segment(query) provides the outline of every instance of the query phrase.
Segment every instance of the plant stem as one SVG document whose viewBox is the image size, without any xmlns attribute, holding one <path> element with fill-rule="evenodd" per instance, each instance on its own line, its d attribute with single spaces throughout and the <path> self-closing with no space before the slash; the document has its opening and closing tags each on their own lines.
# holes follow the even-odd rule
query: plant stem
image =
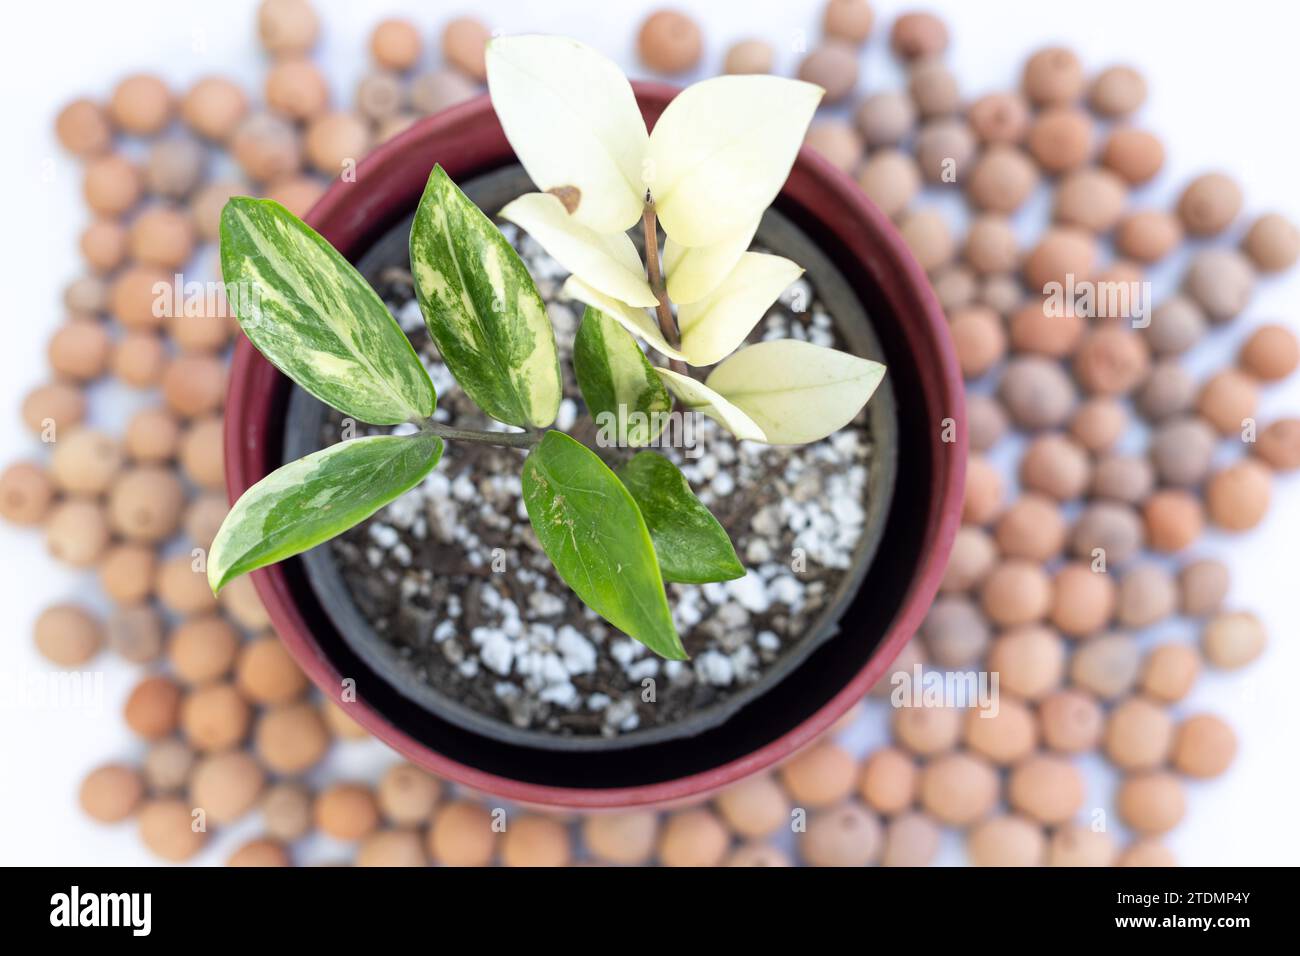
<svg viewBox="0 0 1300 956">
<path fill-rule="evenodd" d="M 654 201 L 651 193 L 647 188 L 643 216 L 643 232 L 645 241 L 647 274 L 651 289 L 657 300 L 656 312 L 661 330 L 667 343 L 676 350 L 680 345 L 680 334 L 672 312 L 660 266 L 657 239 L 657 221 Z M 680 374 L 686 374 L 685 362 L 672 358 L 670 368 Z"/>
<path fill-rule="evenodd" d="M 540 441 L 544 433 L 541 429 L 524 432 L 493 432 L 459 428 L 438 423 L 431 420 L 426 420 L 419 423 L 420 430 L 448 439 L 509 447 L 530 449 Z"/>
</svg>

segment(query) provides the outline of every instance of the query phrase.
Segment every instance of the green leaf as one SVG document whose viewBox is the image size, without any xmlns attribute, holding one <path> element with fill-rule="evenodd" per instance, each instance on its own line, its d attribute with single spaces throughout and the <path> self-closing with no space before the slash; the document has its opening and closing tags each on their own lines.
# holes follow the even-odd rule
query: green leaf
<svg viewBox="0 0 1300 956">
<path fill-rule="evenodd" d="M 524 499 L 529 518 L 543 548 L 564 580 L 593 611 L 659 655 L 672 660 L 687 657 L 673 623 L 649 531 L 633 497 L 609 468 L 590 450 L 565 434 L 549 430 L 524 462 L 522 479 Z"/>
<path fill-rule="evenodd" d="M 210 549 L 207 566 L 208 582 L 215 593 L 238 576 L 312 548 L 360 522 L 420 482 L 435 467 L 444 447 L 440 437 L 419 433 L 411 436 L 375 436 L 341 442 L 281 467 L 248 489 L 237 501 L 223 523 Z"/>
<path fill-rule="evenodd" d="M 642 451 L 620 468 L 617 474 L 636 502 L 650 532 L 664 580 L 696 584 L 736 579 L 746 573 L 726 532 L 712 514 L 693 494 L 685 477 L 671 461 L 656 452 Z"/>
<path fill-rule="evenodd" d="M 575 339 L 573 360 L 577 380 L 587 406 L 601 433 L 620 446 L 641 447 L 650 443 L 660 432 L 672 407 L 672 398 L 633 337 L 614 319 L 589 306 L 585 311 Z"/>
<path fill-rule="evenodd" d="M 349 416 L 375 424 L 396 424 L 432 415 L 435 402 L 434 387 L 410 343 L 379 296 L 349 262 L 321 236 L 275 201 L 235 196 L 223 209 L 221 220 L 221 261 L 224 281 L 238 292 L 232 298 L 242 329 L 261 353 L 305 390 Z"/>
<path fill-rule="evenodd" d="M 464 194 L 439 166 L 434 166 L 416 213 L 410 237 L 410 258 L 419 303 L 427 325 L 447 365 L 471 399 L 491 416 L 509 425 L 543 427 L 553 423 L 563 394 L 553 329 L 544 304 L 524 264 L 499 229 Z"/>
</svg>

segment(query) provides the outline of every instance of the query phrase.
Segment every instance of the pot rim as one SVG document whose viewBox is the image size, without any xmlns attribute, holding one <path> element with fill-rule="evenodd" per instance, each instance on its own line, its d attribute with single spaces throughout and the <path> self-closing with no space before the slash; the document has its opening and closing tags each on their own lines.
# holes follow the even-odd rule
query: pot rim
<svg viewBox="0 0 1300 956">
<path fill-rule="evenodd" d="M 934 463 L 924 544 L 904 602 L 867 662 L 823 705 L 800 724 L 744 756 L 690 775 L 648 784 L 594 789 L 525 782 L 479 769 L 436 752 L 398 728 L 359 696 L 345 711 L 372 734 L 411 760 L 452 781 L 518 802 L 583 809 L 610 809 L 678 802 L 706 794 L 781 761 L 825 731 L 878 681 L 920 624 L 937 591 L 960 520 L 964 483 L 966 440 L 963 382 L 942 310 L 926 276 L 890 220 L 868 200 L 852 179 L 804 146 L 782 191 L 798 201 L 817 191 L 829 194 L 838 212 L 826 226 L 861 259 L 871 259 L 900 276 L 895 288 L 905 301 L 907 322 L 918 324 L 935 353 L 917 365 L 926 397 L 956 423 L 955 441 L 945 442 L 936 421 L 929 442 Z M 345 255 L 352 259 L 384 230 L 375 220 L 388 212 L 409 155 L 436 146 L 450 175 L 500 156 L 504 137 L 486 94 L 424 119 L 380 146 L 357 166 L 355 182 L 335 181 L 305 218 L 322 234 L 342 233 L 350 237 Z M 224 426 L 227 492 L 232 502 L 265 474 L 253 458 L 279 451 L 262 426 L 245 422 L 250 413 L 265 404 L 279 375 L 245 337 L 239 337 L 232 360 Z M 297 605 L 283 569 L 274 564 L 251 575 L 274 628 L 298 664 L 319 688 L 339 687 L 343 677 L 318 646 Z M 634 82 L 639 105 L 664 106 L 679 90 L 663 83 Z M 487 122 L 493 134 L 486 143 L 461 135 Z"/>
</svg>

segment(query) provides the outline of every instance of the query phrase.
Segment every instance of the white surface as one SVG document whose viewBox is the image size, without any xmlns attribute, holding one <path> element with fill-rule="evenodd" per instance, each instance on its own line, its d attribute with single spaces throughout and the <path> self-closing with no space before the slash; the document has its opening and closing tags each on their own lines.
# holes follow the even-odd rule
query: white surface
<svg viewBox="0 0 1300 956">
<path fill-rule="evenodd" d="M 229 72 L 256 91 L 264 65 L 254 43 L 253 0 L 199 3 L 157 0 L 112 4 L 46 0 L 9 6 L 0 40 L 5 147 L 0 154 L 6 210 L 0 244 L 6 342 L 0 353 L 0 464 L 43 452 L 15 414 L 22 396 L 44 376 L 46 339 L 61 318 L 61 287 L 78 273 L 77 234 L 85 220 L 78 164 L 60 152 L 50 130 L 56 108 L 76 94 L 105 95 L 115 77 L 134 70 L 157 70 L 179 89 L 206 72 Z M 1090 70 L 1124 60 L 1142 65 L 1153 90 L 1139 121 L 1163 135 L 1170 154 L 1164 174 L 1137 199 L 1166 205 L 1189 175 L 1222 167 L 1246 184 L 1248 213 L 1274 208 L 1300 219 L 1300 130 L 1291 101 L 1300 84 L 1293 9 L 1265 0 L 1176 4 L 1106 0 L 1070 5 L 1026 2 L 929 3 L 947 16 L 955 42 L 948 58 L 970 95 L 1014 84 L 1026 53 L 1048 42 L 1063 42 L 1079 50 Z M 1199 685 L 1190 706 L 1222 712 L 1240 732 L 1241 748 L 1235 767 L 1220 781 L 1190 785 L 1188 818 L 1168 840 L 1184 863 L 1293 864 L 1300 855 L 1294 796 L 1300 789 L 1295 753 L 1296 714 L 1292 684 L 1300 669 L 1295 558 L 1300 519 L 1300 487 L 1283 480 L 1265 527 L 1229 542 L 1211 534 L 1202 551 L 1227 555 L 1234 572 L 1231 605 L 1258 611 L 1273 635 L 1267 654 L 1252 669 L 1232 675 L 1209 674 Z M 152 863 L 129 829 L 92 825 L 76 809 L 76 788 L 88 767 L 142 752 L 121 724 L 120 708 L 137 671 L 103 656 L 104 706 L 99 713 L 31 710 L 5 694 L 0 701 L 0 863 Z M 47 557 L 39 534 L 4 529 L 0 552 L 0 598 L 6 632 L 0 646 L 0 677 L 10 682 L 46 673 L 29 640 L 31 624 L 43 605 L 62 598 L 91 599 L 94 576 L 69 572 Z M 635 26 L 653 3 L 585 0 L 514 0 L 475 5 L 495 29 L 565 33 L 599 46 L 639 74 L 633 63 Z M 801 45 L 817 41 L 820 5 L 812 0 L 719 0 L 691 5 L 706 29 L 708 70 L 716 69 L 729 42 L 759 35 L 782 47 L 778 68 L 792 70 Z M 337 100 L 345 100 L 364 67 L 368 27 L 383 13 L 404 12 L 423 24 L 430 41 L 425 65 L 435 63 L 433 38 L 445 15 L 413 0 L 373 5 L 317 0 L 325 31 L 317 59 L 327 67 Z M 1232 348 L 1255 321 L 1280 319 L 1298 328 L 1295 306 L 1300 276 L 1264 283 L 1245 319 L 1205 344 L 1197 357 L 1205 361 Z M 897 70 L 885 51 L 884 28 L 906 4 L 877 2 L 878 27 L 863 61 L 862 90 L 896 86 Z M 390 759 L 377 744 L 347 747 L 326 773 L 356 774 Z M 1267 390 L 1260 421 L 1300 409 L 1300 380 Z M 1106 775 L 1090 763 L 1090 806 L 1111 807 Z M 879 710 L 851 734 L 861 744 L 879 737 L 884 721 Z M 227 833 L 201 860 L 219 863 L 238 837 Z M 959 845 L 950 837 L 943 858 L 960 861 Z M 235 833 L 257 831 L 250 818 Z M 332 858 L 329 846 L 311 856 Z"/>
</svg>

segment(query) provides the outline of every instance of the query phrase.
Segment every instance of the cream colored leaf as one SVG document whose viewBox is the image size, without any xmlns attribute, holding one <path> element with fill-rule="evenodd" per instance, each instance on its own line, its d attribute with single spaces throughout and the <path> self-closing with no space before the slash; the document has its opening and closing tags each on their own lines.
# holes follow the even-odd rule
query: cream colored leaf
<svg viewBox="0 0 1300 956">
<path fill-rule="evenodd" d="M 710 365 L 720 361 L 739 347 L 782 292 L 803 273 L 802 268 L 790 260 L 778 256 L 746 252 L 722 284 L 704 299 L 678 309 L 678 320 L 682 335 L 682 349 L 689 363 L 696 366 Z"/>
<path fill-rule="evenodd" d="M 763 442 L 767 440 L 762 428 L 742 410 L 706 385 L 690 377 L 662 368 L 655 368 L 656 372 L 681 403 L 689 410 L 700 412 L 716 420 L 739 438 Z"/>
<path fill-rule="evenodd" d="M 576 221 L 556 196 L 545 193 L 530 193 L 519 197 L 501 210 L 500 216 L 517 225 L 531 235 L 559 264 L 596 290 L 634 306 L 653 307 L 657 302 L 648 282 L 636 247 L 626 233 L 599 233 Z"/>
<path fill-rule="evenodd" d="M 719 286 L 736 265 L 742 255 L 749 247 L 757 230 L 758 220 L 736 233 L 710 245 L 690 247 L 683 246 L 669 237 L 664 248 L 664 268 L 667 275 L 667 290 L 671 301 L 679 306 L 695 302 L 703 298 Z"/>
<path fill-rule="evenodd" d="M 543 191 L 566 186 L 578 190 L 574 219 L 601 233 L 623 232 L 641 217 L 645 198 L 640 174 L 649 138 L 629 82 L 615 63 L 590 48 L 569 38 L 534 35 L 493 38 L 486 50 L 488 84 L 493 107 L 517 156 L 534 183 Z"/>
<path fill-rule="evenodd" d="M 766 75 L 722 76 L 689 86 L 668 105 L 651 134 L 644 178 L 653 195 L 664 230 L 678 243 L 688 246 L 710 245 L 731 236 L 755 221 L 774 199 L 787 177 L 824 90 L 814 84 Z"/>
<path fill-rule="evenodd" d="M 685 360 L 683 353 L 671 347 L 665 339 L 655 318 L 641 308 L 635 307 L 604 294 L 593 288 L 575 275 L 567 280 L 562 290 L 565 295 L 599 310 L 615 320 L 632 334 L 641 338 L 662 354 L 673 359 Z"/>
<path fill-rule="evenodd" d="M 843 352 L 796 340 L 776 340 L 746 347 L 718 366 L 709 376 L 706 384 L 750 417 L 761 428 L 770 444 L 800 444 L 819 440 L 848 424 L 868 401 L 884 376 L 886 366 Z"/>
</svg>

